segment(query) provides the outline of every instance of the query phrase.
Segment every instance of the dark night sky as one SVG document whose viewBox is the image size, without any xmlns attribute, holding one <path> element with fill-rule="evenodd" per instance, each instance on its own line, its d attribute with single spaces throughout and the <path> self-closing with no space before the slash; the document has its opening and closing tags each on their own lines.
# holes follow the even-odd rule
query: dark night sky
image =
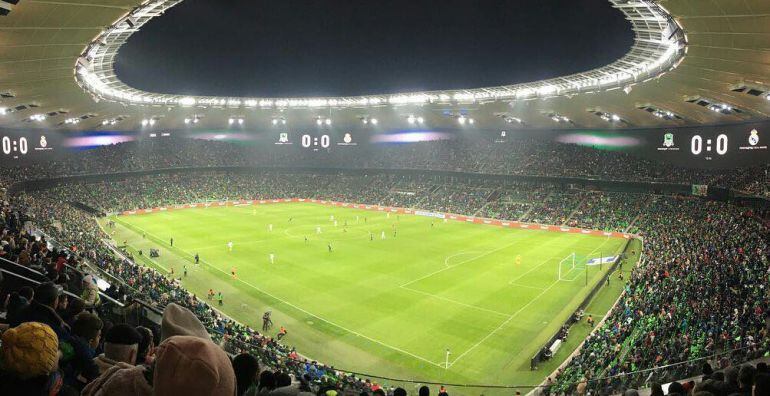
<svg viewBox="0 0 770 396">
<path fill-rule="evenodd" d="M 334 96 L 387 93 L 421 90 L 472 88 L 525 82 L 583 71 L 610 63 L 625 54 L 633 43 L 631 25 L 605 0 L 198 0 L 186 0 L 135 33 L 119 53 L 116 66 L 119 77 L 132 86 L 155 92 L 226 96 Z"/>
</svg>

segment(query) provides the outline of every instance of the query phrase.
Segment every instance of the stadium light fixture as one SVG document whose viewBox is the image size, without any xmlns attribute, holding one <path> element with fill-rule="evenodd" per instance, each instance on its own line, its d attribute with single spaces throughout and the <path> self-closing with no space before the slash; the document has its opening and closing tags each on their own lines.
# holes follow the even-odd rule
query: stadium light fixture
<svg viewBox="0 0 770 396">
<path fill-rule="evenodd" d="M 46 118 L 47 117 L 43 114 L 35 114 L 29 117 L 31 121 L 36 121 L 41 122 L 45 120 Z"/>
<path fill-rule="evenodd" d="M 372 125 L 377 125 L 378 123 L 378 119 L 374 118 L 373 117 L 370 121 Z"/>
<path fill-rule="evenodd" d="M 328 117 L 325 121 L 325 125 L 330 126 L 332 124 L 332 120 L 329 118 Z"/>
<path fill-rule="evenodd" d="M 5 107 L 0 107 L 0 115 L 6 115 L 8 113 L 8 109 Z M 770 97 L 769 98 L 770 100 Z"/>
<path fill-rule="evenodd" d="M 131 105 L 145 105 L 189 107 L 193 106 L 210 107 L 281 109 L 286 108 L 354 108 L 385 105 L 423 105 L 433 103 L 454 104 L 533 99 L 561 96 L 628 88 L 633 82 L 650 80 L 671 70 L 679 64 L 687 52 L 687 38 L 684 30 L 670 14 L 654 0 L 609 0 L 625 14 L 637 32 L 634 45 L 625 56 L 608 65 L 588 71 L 541 81 L 504 86 L 462 90 L 448 90 L 425 92 L 407 92 L 368 96 L 295 98 L 221 97 L 164 94 L 142 91 L 129 86 L 114 76 L 115 56 L 127 39 L 145 24 L 181 2 L 182 1 L 146 1 L 105 28 L 84 48 L 74 66 L 75 76 L 79 85 L 96 98 Z M 661 37 L 652 41 L 650 37 Z"/>
<path fill-rule="evenodd" d="M 319 126 L 321 126 L 323 124 L 323 120 L 319 118 L 316 120 L 316 124 Z"/>
<path fill-rule="evenodd" d="M 457 119 L 458 123 L 462 125 L 466 124 L 467 120 L 467 119 L 464 115 L 460 115 Z"/>
</svg>

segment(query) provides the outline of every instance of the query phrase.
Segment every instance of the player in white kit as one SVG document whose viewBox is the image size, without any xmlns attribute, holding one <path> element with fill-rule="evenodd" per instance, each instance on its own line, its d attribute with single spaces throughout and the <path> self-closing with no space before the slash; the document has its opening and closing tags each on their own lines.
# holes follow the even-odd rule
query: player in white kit
<svg viewBox="0 0 770 396">
<path fill-rule="evenodd" d="M 233 248 L 233 243 L 234 242 L 230 241 L 227 243 L 228 251 L 231 252 L 232 252 Z"/>
</svg>

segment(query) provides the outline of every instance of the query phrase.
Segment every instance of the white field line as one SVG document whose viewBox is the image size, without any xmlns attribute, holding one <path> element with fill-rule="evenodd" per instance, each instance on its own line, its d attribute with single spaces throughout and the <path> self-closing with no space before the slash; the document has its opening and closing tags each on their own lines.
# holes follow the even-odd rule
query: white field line
<svg viewBox="0 0 770 396">
<path fill-rule="evenodd" d="M 531 300 L 531 301 L 515 312 L 507 319 L 501 324 L 491 332 L 452 361 L 449 365 L 449 367 L 453 366 L 454 364 L 471 351 L 480 345 L 510 322 L 513 319 L 536 301 L 552 288 L 560 282 L 557 280 L 554 282 Z M 609 240 L 609 236 L 606 240 L 595 249 L 589 253 L 589 255 L 598 250 Z"/>
<path fill-rule="evenodd" d="M 404 287 L 445 271 L 459 266 L 486 256 L 501 250 L 506 249 L 520 242 L 524 237 L 519 237 L 512 242 L 501 247 L 494 249 L 460 262 L 454 265 L 448 266 L 432 272 L 428 274 L 410 281 L 403 284 L 399 285 L 399 287 Z"/>
<path fill-rule="evenodd" d="M 535 297 L 528 303 L 512 314 L 502 323 L 479 341 L 457 357 L 448 366 L 451 367 L 458 361 L 463 357 L 480 345 L 496 333 L 522 312 L 536 301 L 553 287 L 558 284 L 558 280 L 557 280 Z"/>
<path fill-rule="evenodd" d="M 459 301 L 447 298 L 437 295 L 429 293 L 419 290 L 407 287 L 402 286 L 400 288 L 424 295 L 428 297 L 434 298 L 451 303 L 478 310 L 502 316 L 508 316 L 509 314 L 485 308 L 469 304 L 464 303 Z"/>
<path fill-rule="evenodd" d="M 520 275 L 515 278 L 508 283 L 512 285 L 514 284 L 520 279 L 539 268 L 543 265 L 552 260 L 553 260 L 553 257 L 549 257 L 549 258 L 543 261 L 539 264 Z M 541 289 L 542 291 L 542 288 L 538 288 Z"/>
<path fill-rule="evenodd" d="M 297 310 L 307 315 L 327 323 L 344 331 L 385 347 L 438 367 L 443 368 L 445 365 L 434 362 L 394 346 L 388 344 L 352 330 L 308 311 L 276 296 L 266 291 L 239 278 L 236 279 L 238 281 L 252 288 L 265 295 Z M 227 276 L 231 276 L 227 272 L 217 267 L 210 264 L 206 261 L 202 259 L 200 261 L 212 268 Z M 138 229 L 160 240 L 164 239 L 148 232 L 137 226 L 133 226 Z M 187 251 L 177 247 L 179 249 L 191 256 L 195 256 Z"/>
<path fill-rule="evenodd" d="M 462 251 L 455 254 L 448 256 L 444 259 L 444 263 L 445 267 L 451 267 L 450 263 L 449 265 L 449 260 L 455 257 L 456 257 L 464 255 L 479 253 L 475 251 Z"/>
<path fill-rule="evenodd" d="M 509 285 L 524 288 L 528 288 L 538 290 L 544 290 L 544 288 L 540 287 L 533 286 L 529 285 L 526 285 L 518 283 L 510 282 Z"/>
</svg>

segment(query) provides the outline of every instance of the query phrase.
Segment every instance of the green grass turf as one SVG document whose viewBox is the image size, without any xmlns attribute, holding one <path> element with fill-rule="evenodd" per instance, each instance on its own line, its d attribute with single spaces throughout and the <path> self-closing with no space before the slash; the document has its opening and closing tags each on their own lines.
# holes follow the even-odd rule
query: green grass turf
<svg viewBox="0 0 770 396">
<path fill-rule="evenodd" d="M 204 297 L 209 287 L 224 293 L 223 313 L 261 329 L 261 313 L 272 309 L 274 323 L 288 328 L 287 344 L 295 345 L 300 353 L 342 369 L 387 376 L 451 383 L 498 384 L 536 384 L 573 350 L 589 330 L 579 328 L 555 359 L 530 372 L 529 360 L 575 309 L 607 268 L 590 267 L 565 273 L 575 281 L 557 281 L 558 262 L 575 251 L 578 259 L 618 254 L 625 245 L 625 240 L 578 234 L 513 229 L 412 216 L 334 207 L 308 203 L 286 203 L 273 205 L 199 208 L 120 217 L 112 235 L 118 244 L 127 243 L 136 257 L 138 252 L 160 247 L 162 257 L 150 260 L 147 256 L 138 261 L 167 273 L 173 268 L 187 289 Z M 623 288 L 614 279 L 594 300 L 588 311 L 602 317 Z M 203 262 L 196 268 L 191 257 L 198 252 Z M 446 348 L 450 349 L 449 368 L 445 367 Z M 230 277 L 232 267 L 237 269 L 237 281 Z M 228 240 L 235 244 L 232 253 L 226 247 Z M 275 264 L 269 264 L 269 253 L 275 254 Z M 174 248 L 169 247 L 169 238 L 174 237 Z M 322 226 L 322 234 L 316 234 L 316 226 Z M 186 264 L 189 276 L 181 275 Z M 379 239 L 383 230 L 387 239 Z M 336 218 L 336 228 L 329 216 Z"/>
</svg>

